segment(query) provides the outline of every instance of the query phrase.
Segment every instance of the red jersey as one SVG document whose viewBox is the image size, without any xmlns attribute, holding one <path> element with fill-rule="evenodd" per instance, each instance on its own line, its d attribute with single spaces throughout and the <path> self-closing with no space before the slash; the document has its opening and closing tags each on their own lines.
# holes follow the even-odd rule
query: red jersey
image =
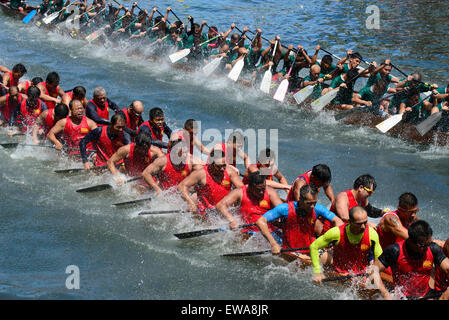
<svg viewBox="0 0 449 320">
<path fill-rule="evenodd" d="M 136 130 L 138 126 L 139 121 L 139 117 L 131 117 L 128 113 L 128 109 L 126 108 L 124 109 L 120 109 L 124 114 L 125 115 L 126 125 L 127 127 L 133 130 Z"/>
<path fill-rule="evenodd" d="M 17 86 L 18 86 L 18 81 L 15 80 L 13 76 L 13 73 L 12 72 L 8 72 L 9 76 L 9 80 L 8 87 Z"/>
<path fill-rule="evenodd" d="M 270 198 L 267 190 L 265 190 L 264 196 L 262 200 L 254 200 L 249 197 L 247 191 L 248 185 L 241 186 L 242 192 L 242 198 L 240 208 L 241 215 L 246 224 L 254 223 L 266 212 L 272 208 Z M 258 226 L 253 226 L 248 228 L 240 230 L 243 232 L 252 231 L 259 232 Z M 270 225 L 270 229 L 274 229 L 271 227 Z"/>
<path fill-rule="evenodd" d="M 49 91 L 47 87 L 47 85 L 45 81 L 44 81 L 40 83 L 44 88 L 45 94 L 54 98 L 57 98 L 58 96 L 58 91 L 56 87 L 54 90 Z M 45 101 L 46 106 L 47 104 L 48 109 L 52 109 L 55 108 L 56 104 L 55 102 L 49 101 Z"/>
<path fill-rule="evenodd" d="M 163 136 L 164 130 L 163 132 L 163 127 L 161 128 L 160 133 L 158 133 L 154 130 L 153 129 L 149 121 L 145 121 L 140 125 L 137 133 L 139 133 L 142 127 L 145 126 L 149 128 L 151 133 L 152 138 L 158 140 L 162 141 L 163 140 Z"/>
<path fill-rule="evenodd" d="M 19 94 L 18 101 L 16 105 L 12 105 L 10 101 L 10 96 L 9 92 L 6 96 L 6 102 L 3 108 L 2 113 L 6 121 L 7 119 L 8 123 L 12 115 L 19 104 L 20 106 L 23 99 L 22 94 Z"/>
<path fill-rule="evenodd" d="M 210 175 L 209 170 L 209 164 L 203 167 L 206 174 L 206 185 L 202 186 L 196 185 L 194 190 L 197 192 L 198 200 L 198 208 L 200 213 L 205 214 L 205 209 L 214 209 L 217 203 L 230 192 L 231 188 L 231 182 L 227 171 L 224 172 L 223 180 L 217 181 Z"/>
<path fill-rule="evenodd" d="M 106 120 L 109 120 L 109 104 L 107 100 L 106 99 L 105 104 L 103 107 L 99 107 L 94 101 L 92 98 L 88 103 L 92 103 L 96 108 L 96 109 L 98 116 Z M 101 125 L 104 126 L 106 125 Z"/>
<path fill-rule="evenodd" d="M 181 169 L 176 169 L 171 160 L 170 154 L 166 154 L 166 165 L 164 170 L 158 174 L 158 179 L 162 188 L 162 189 L 166 190 L 173 187 L 177 187 L 181 181 L 185 179 L 189 175 L 191 171 L 189 165 L 188 158 L 185 158 L 186 162 Z"/>
<path fill-rule="evenodd" d="M 298 217 L 295 210 L 294 201 L 291 201 L 287 203 L 289 209 L 287 218 L 284 224 L 283 231 L 283 235 L 282 246 L 284 249 L 291 248 L 305 247 L 309 247 L 311 243 L 315 240 L 314 232 L 314 228 L 316 220 L 315 208 L 311 213 L 306 214 L 304 217 Z M 311 251 L 306 250 L 301 252 L 307 253 Z"/>
<path fill-rule="evenodd" d="M 19 119 L 16 121 L 23 124 L 23 130 L 26 130 L 26 128 L 32 128 L 42 111 L 42 102 L 39 98 L 37 101 L 37 107 L 33 109 L 30 109 L 27 104 L 27 100 L 23 99 L 21 102 L 20 107 L 20 114 Z"/>
<path fill-rule="evenodd" d="M 393 281 L 396 287 L 398 287 L 405 296 L 424 296 L 429 289 L 429 281 L 433 266 L 434 257 L 429 246 L 426 252 L 421 259 L 416 260 L 411 258 L 407 253 L 405 246 L 405 240 L 403 240 L 398 243 L 400 249 L 400 253 L 396 264 L 392 265 L 391 266 Z"/>
<path fill-rule="evenodd" d="M 96 167 L 100 167 L 107 164 L 107 162 L 112 155 L 123 145 L 123 131 L 112 140 L 108 137 L 107 132 L 107 127 L 102 127 L 102 131 L 99 139 L 96 144 L 97 155 L 95 165 Z M 118 162 L 119 165 L 122 161 Z"/>
<path fill-rule="evenodd" d="M 356 273 L 364 272 L 369 262 L 369 255 L 371 246 L 369 236 L 369 227 L 366 228 L 360 243 L 356 244 L 350 243 L 345 229 L 348 224 L 339 226 L 340 234 L 340 242 L 334 247 L 333 260 L 333 266 L 336 271 L 343 274 L 351 272 Z"/>
<path fill-rule="evenodd" d="M 449 279 L 446 273 L 442 270 L 440 266 L 436 266 L 435 283 L 435 288 L 437 291 L 444 292 L 449 286 Z"/>
<path fill-rule="evenodd" d="M 64 129 L 64 139 L 68 147 L 77 150 L 69 150 L 69 154 L 80 154 L 79 146 L 79 142 L 91 131 L 88 124 L 87 118 L 84 114 L 82 120 L 78 126 L 74 124 L 69 116 L 66 119 L 66 123 Z M 90 142 L 87 146 L 89 150 L 92 148 L 92 144 Z"/>
<path fill-rule="evenodd" d="M 300 175 L 296 178 L 292 184 L 293 186 L 295 182 L 296 183 L 297 180 L 301 179 L 305 180 L 306 184 L 310 184 L 310 177 L 312 170 L 310 170 L 305 173 L 301 175 Z M 293 189 L 290 189 L 287 196 L 287 201 L 294 201 L 293 197 L 294 193 Z M 319 187 L 318 190 L 319 192 Z"/>
<path fill-rule="evenodd" d="M 135 177 L 141 176 L 142 173 L 147 166 L 151 163 L 152 159 L 151 149 L 149 147 L 147 154 L 143 155 L 139 154 L 135 152 L 135 143 L 130 143 L 130 150 L 128 155 L 124 160 L 126 172 L 127 175 Z"/>
<path fill-rule="evenodd" d="M 271 167 L 270 169 L 270 174 L 266 176 L 266 180 L 270 180 L 273 181 L 273 175 Z M 249 180 L 248 182 L 248 177 L 244 176 L 242 180 L 243 184 L 248 184 Z M 255 163 L 257 164 L 252 164 L 250 165 L 255 165 L 260 171 L 261 164 L 259 163 Z"/>
<path fill-rule="evenodd" d="M 343 191 L 346 193 L 349 203 L 348 210 L 359 205 L 354 196 L 352 192 L 352 189 L 348 189 L 350 190 Z M 336 208 L 335 207 L 335 203 L 332 203 L 330 210 L 332 212 L 337 214 Z"/>
<path fill-rule="evenodd" d="M 182 141 L 186 142 L 186 140 L 183 134 L 183 130 L 181 130 L 174 133 L 177 139 L 181 139 Z M 194 145 L 193 138 L 191 139 L 189 139 L 189 153 L 193 155 L 194 147 Z M 167 150 L 168 154 L 170 151 L 169 147 Z"/>
</svg>

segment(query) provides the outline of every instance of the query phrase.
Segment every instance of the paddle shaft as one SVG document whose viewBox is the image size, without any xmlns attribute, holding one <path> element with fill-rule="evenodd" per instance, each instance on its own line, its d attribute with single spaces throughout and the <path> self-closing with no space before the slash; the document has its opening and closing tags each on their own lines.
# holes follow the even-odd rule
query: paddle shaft
<svg viewBox="0 0 449 320">
<path fill-rule="evenodd" d="M 143 211 L 139 212 L 139 215 L 144 215 L 161 214 L 166 214 L 177 213 L 181 213 L 185 211 L 181 210 L 177 209 L 179 210 L 169 210 L 151 211 Z"/>
<path fill-rule="evenodd" d="M 270 251 L 272 250 L 261 250 L 263 251 L 259 251 L 245 252 L 237 253 L 225 254 L 221 256 L 232 257 L 251 256 L 255 255 L 259 255 L 272 252 Z M 308 247 L 302 247 L 298 248 L 293 248 L 281 249 L 281 253 L 287 252 L 307 250 L 310 248 Z"/>
<path fill-rule="evenodd" d="M 221 228 L 209 229 L 194 231 L 188 232 L 175 234 L 176 238 L 183 239 L 196 237 L 213 233 L 230 230 L 229 227 L 225 227 Z M 252 223 L 250 224 L 246 224 L 238 226 L 237 229 L 246 228 L 254 226 L 256 226 L 256 223 Z"/>
</svg>

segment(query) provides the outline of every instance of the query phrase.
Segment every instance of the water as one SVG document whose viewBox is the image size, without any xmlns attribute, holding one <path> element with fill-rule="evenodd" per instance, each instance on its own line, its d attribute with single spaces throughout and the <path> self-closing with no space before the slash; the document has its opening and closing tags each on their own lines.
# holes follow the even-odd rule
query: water
<svg viewBox="0 0 449 320">
<path fill-rule="evenodd" d="M 299 270 L 281 259 L 263 256 L 246 259 L 223 259 L 220 254 L 269 247 L 263 238 L 243 244 L 232 234 L 221 233 L 183 241 L 177 240 L 172 234 L 206 228 L 186 215 L 137 216 L 142 209 L 166 210 L 186 207 L 178 197 L 164 196 L 148 204 L 132 208 L 114 208 L 109 204 L 137 198 L 138 194 L 128 186 L 92 195 L 77 194 L 74 190 L 95 184 L 112 182 L 108 175 L 59 176 L 52 170 L 80 166 L 75 162 L 59 157 L 53 150 L 20 147 L 14 150 L 0 149 L 0 184 L 2 222 L 0 226 L 0 291 L 4 297 L 41 299 L 339 299 L 356 299 L 354 292 L 333 286 L 317 287 L 311 283 L 312 269 Z M 447 239 L 448 160 L 449 149 L 432 146 L 424 147 L 383 135 L 371 129 L 342 125 L 326 114 L 312 115 L 291 105 L 282 105 L 252 89 L 240 87 L 222 79 L 203 79 L 199 73 L 189 73 L 127 55 L 125 50 L 108 49 L 87 45 L 54 33 L 41 31 L 30 25 L 25 25 L 2 14 L 0 19 L 1 33 L 0 64 L 10 67 L 21 61 L 28 69 L 27 79 L 53 71 L 59 72 L 63 89 L 84 85 L 90 97 L 95 86 L 105 87 L 109 97 L 123 108 L 136 98 L 144 102 L 146 120 L 149 109 L 157 105 L 164 109 L 169 126 L 176 130 L 189 118 L 201 120 L 203 129 L 275 129 L 279 132 L 279 167 L 289 181 L 318 163 L 327 163 L 332 171 L 334 192 L 348 189 L 359 174 L 370 173 L 376 178 L 378 187 L 371 199 L 374 206 L 395 208 L 400 194 L 409 190 L 419 197 L 420 218 L 431 222 L 435 238 Z M 366 9 L 370 1 L 233 1 L 224 2 L 194 1 L 139 3 L 142 8 L 171 6 L 180 19 L 192 14 L 199 22 L 203 19 L 225 31 L 233 21 L 240 27 L 262 28 L 267 39 L 279 34 L 284 44 L 301 44 L 312 54 L 317 43 L 341 57 L 350 48 L 360 51 L 367 61 L 389 58 L 405 72 L 420 71 L 425 81 L 446 86 L 449 72 L 447 20 L 449 11 L 446 1 L 377 1 L 381 11 L 380 30 L 365 29 Z M 81 280 L 79 290 L 67 290 L 65 268 L 70 265 L 79 266 Z M 329 206 L 327 199 L 320 194 L 320 202 Z M 2 130 L 0 141 L 10 141 Z"/>
</svg>

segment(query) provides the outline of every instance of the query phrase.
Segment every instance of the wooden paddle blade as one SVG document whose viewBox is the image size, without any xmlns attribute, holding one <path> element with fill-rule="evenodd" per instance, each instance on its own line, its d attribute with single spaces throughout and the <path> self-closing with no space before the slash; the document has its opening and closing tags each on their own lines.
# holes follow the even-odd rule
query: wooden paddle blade
<svg viewBox="0 0 449 320">
<path fill-rule="evenodd" d="M 151 197 L 149 198 L 140 199 L 129 201 L 117 203 L 112 204 L 115 206 L 120 206 L 131 205 L 147 201 L 151 201 L 152 199 Z"/>
<path fill-rule="evenodd" d="M 320 111 L 326 106 L 335 98 L 338 93 L 338 90 L 332 90 L 314 101 L 311 104 L 312 109 L 316 112 L 318 112 Z"/>
<path fill-rule="evenodd" d="M 2 143 L 4 144 L 0 144 L 1 147 L 6 148 L 14 148 L 18 146 L 20 144 L 18 143 Z"/>
<path fill-rule="evenodd" d="M 113 187 L 109 184 L 101 184 L 96 186 L 85 188 L 76 190 L 76 192 L 83 193 L 96 192 L 105 190 L 110 189 Z"/>
<path fill-rule="evenodd" d="M 174 63 L 180 60 L 188 55 L 192 51 L 189 49 L 184 49 L 170 55 L 169 56 L 170 61 L 173 63 Z"/>
<path fill-rule="evenodd" d="M 297 103 L 297 104 L 301 104 L 303 102 L 312 94 L 314 87 L 313 85 L 309 85 L 299 91 L 293 95 L 294 98 Z"/>
<path fill-rule="evenodd" d="M 244 59 L 239 59 L 241 60 L 237 61 L 231 71 L 229 72 L 228 77 L 230 79 L 236 82 L 244 66 Z"/>
<path fill-rule="evenodd" d="M 441 111 L 433 114 L 425 120 L 416 126 L 417 131 L 419 132 L 421 136 L 423 136 L 429 131 L 439 122 L 442 117 L 442 113 Z"/>
<path fill-rule="evenodd" d="M 271 68 L 269 70 L 265 71 L 265 72 L 260 85 L 260 90 L 265 93 L 268 94 L 270 90 L 271 85 L 271 81 L 272 77 Z"/>
<path fill-rule="evenodd" d="M 28 24 L 31 20 L 37 13 L 37 10 L 32 10 L 22 21 L 23 23 Z"/>
<path fill-rule="evenodd" d="M 376 129 L 377 127 L 382 133 L 386 133 L 388 131 L 396 125 L 402 120 L 403 114 L 399 114 L 392 116 L 389 118 L 376 125 Z"/>
<path fill-rule="evenodd" d="M 280 102 L 283 102 L 285 98 L 289 85 L 289 81 L 286 79 L 284 79 L 279 85 L 273 97 L 273 99 L 274 99 Z"/>
<path fill-rule="evenodd" d="M 220 63 L 223 58 L 222 56 L 214 59 L 205 66 L 203 68 L 203 73 L 207 76 L 208 76 L 214 72 L 215 70 L 219 65 Z"/>
</svg>

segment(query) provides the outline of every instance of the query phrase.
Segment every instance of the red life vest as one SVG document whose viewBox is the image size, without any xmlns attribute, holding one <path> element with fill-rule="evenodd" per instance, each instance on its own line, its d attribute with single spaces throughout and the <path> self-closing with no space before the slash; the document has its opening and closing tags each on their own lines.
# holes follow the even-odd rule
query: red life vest
<svg viewBox="0 0 449 320">
<path fill-rule="evenodd" d="M 24 93 L 27 94 L 27 92 L 32 83 L 31 81 L 24 81 L 25 85 Z M 24 83 L 22 82 L 20 83 L 18 84 L 20 85 L 22 83 Z"/>
<path fill-rule="evenodd" d="M 97 156 L 96 159 L 95 166 L 98 167 L 105 165 L 109 159 L 123 144 L 123 131 L 112 140 L 108 137 L 107 132 L 107 127 L 102 127 L 102 131 L 99 139 L 96 143 Z M 122 163 L 124 161 L 120 161 L 116 164 Z"/>
<path fill-rule="evenodd" d="M 48 133 L 52 127 L 53 127 L 55 123 L 54 118 L 54 109 L 48 109 L 47 114 L 47 115 L 44 122 L 45 130 L 45 135 L 46 137 Z"/>
<path fill-rule="evenodd" d="M 122 109 L 119 110 L 122 111 L 124 113 L 126 121 L 126 126 L 129 128 L 133 130 L 136 130 L 139 122 L 139 117 L 131 117 L 128 113 L 128 109 L 126 108 Z"/>
<path fill-rule="evenodd" d="M 79 142 L 91 131 L 88 124 L 87 118 L 84 114 L 82 120 L 79 125 L 74 125 L 69 115 L 66 119 L 66 123 L 64 129 L 64 139 L 68 147 L 76 149 L 77 150 L 69 150 L 69 154 L 80 154 L 79 146 Z M 91 143 L 87 144 L 87 149 L 92 149 L 93 147 Z"/>
<path fill-rule="evenodd" d="M 130 150 L 128 155 L 124 160 L 126 172 L 127 175 L 135 177 L 141 176 L 142 173 L 147 166 L 152 162 L 152 158 L 151 149 L 149 148 L 147 154 L 143 156 L 135 152 L 135 143 L 130 143 Z"/>
<path fill-rule="evenodd" d="M 70 100 L 73 100 L 73 91 L 67 91 L 69 92 L 65 92 L 70 98 Z M 84 98 L 81 100 L 80 100 L 82 103 L 84 107 L 86 100 L 85 98 Z"/>
<path fill-rule="evenodd" d="M 150 130 L 152 138 L 158 140 L 162 141 L 163 139 L 163 129 L 162 127 L 159 134 L 155 133 L 155 132 L 152 127 L 149 121 L 145 121 L 140 125 L 137 133 L 139 133 L 141 129 L 143 126 L 147 126 Z"/>
<path fill-rule="evenodd" d="M 182 141 L 186 142 L 186 140 L 183 134 L 183 130 L 181 130 L 174 133 L 177 139 L 181 139 Z M 193 155 L 194 145 L 193 139 L 189 139 L 189 145 L 190 143 L 189 149 L 189 153 Z M 167 148 L 167 152 L 169 153 L 170 152 L 170 148 Z"/>
<path fill-rule="evenodd" d="M 434 258 L 429 246 L 426 252 L 421 259 L 415 260 L 410 258 L 406 250 L 405 245 L 406 241 L 403 240 L 398 243 L 400 249 L 400 253 L 396 264 L 391 266 L 393 281 L 396 287 L 406 296 L 422 296 L 426 294 L 429 289 L 429 285 L 428 285 L 433 265 Z"/>
<path fill-rule="evenodd" d="M 17 81 L 14 79 L 13 74 L 12 72 L 8 72 L 9 76 L 9 80 L 8 87 L 16 86 L 18 85 L 18 81 Z"/>
<path fill-rule="evenodd" d="M 206 185 L 202 186 L 196 185 L 194 190 L 197 192 L 199 213 L 204 214 L 206 209 L 214 209 L 217 203 L 225 196 L 230 192 L 231 188 L 231 182 L 227 171 L 224 172 L 223 178 L 219 183 L 210 175 L 209 170 L 209 164 L 208 164 L 202 168 L 206 174 Z"/>
<path fill-rule="evenodd" d="M 336 271 L 343 274 L 352 272 L 355 273 L 359 273 L 364 272 L 369 262 L 369 256 L 371 244 L 369 237 L 369 227 L 366 228 L 360 243 L 356 244 L 351 244 L 347 236 L 346 227 L 348 224 L 339 226 L 340 234 L 340 242 L 334 247 L 333 260 L 333 266 Z"/>
<path fill-rule="evenodd" d="M 29 128 L 33 127 L 35 123 L 37 118 L 38 118 L 42 111 L 42 101 L 38 98 L 37 103 L 38 107 L 34 109 L 29 109 L 27 105 L 27 100 L 23 99 L 21 102 L 20 107 L 20 114 L 19 118 L 17 122 L 22 123 L 22 125 L 24 125 L 23 129 L 27 130 L 26 129 L 25 127 Z"/>
<path fill-rule="evenodd" d="M 191 172 L 189 165 L 188 158 L 186 158 L 186 162 L 184 166 L 180 169 L 176 169 L 171 160 L 169 152 L 166 156 L 166 165 L 164 170 L 158 174 L 158 179 L 163 190 L 166 190 L 178 186 L 180 182 L 184 180 Z"/>
<path fill-rule="evenodd" d="M 17 107 L 19 105 L 20 105 L 23 99 L 22 94 L 19 93 L 18 101 L 16 105 L 14 107 L 10 102 L 10 95 L 9 92 L 6 96 L 6 102 L 3 108 L 2 113 L 5 119 L 9 122 L 11 116 Z"/>
<path fill-rule="evenodd" d="M 236 154 L 233 154 L 231 160 L 231 155 L 227 153 L 226 143 L 222 143 L 221 142 L 220 147 L 224 154 L 225 155 L 226 163 L 230 165 L 236 166 Z M 210 163 L 210 155 L 207 162 L 208 163 Z M 214 149 L 219 149 L 214 146 L 213 150 Z"/>
<path fill-rule="evenodd" d="M 44 81 L 39 84 L 42 84 L 45 90 L 45 94 L 54 98 L 57 98 L 58 96 L 58 92 L 57 88 L 51 91 L 48 90 L 47 86 L 45 81 Z M 56 104 L 55 102 L 49 101 L 44 101 L 48 108 L 48 109 L 52 109 L 55 108 Z"/>
<path fill-rule="evenodd" d="M 241 187 L 242 191 L 242 198 L 240 208 L 241 215 L 246 224 L 254 223 L 266 212 L 272 208 L 270 198 L 267 190 L 265 190 L 264 196 L 262 200 L 258 201 L 251 199 L 248 195 L 247 188 L 249 186 L 245 185 Z M 240 230 L 243 232 L 252 231 L 259 232 L 258 226 L 254 226 Z M 275 229 L 269 224 L 270 232 Z"/>
<path fill-rule="evenodd" d="M 386 216 L 389 215 L 393 215 L 397 217 L 400 221 L 400 217 L 397 215 L 397 211 L 398 210 L 390 212 L 386 212 L 382 217 L 377 226 L 376 230 L 379 236 L 380 246 L 381 244 L 382 249 L 384 249 L 390 245 L 402 240 L 401 238 L 397 238 L 391 231 L 384 231 L 381 227 L 381 223 Z M 401 220 L 401 222 L 406 229 L 410 225 L 405 225 Z"/>
<path fill-rule="evenodd" d="M 449 286 L 449 279 L 447 275 L 440 267 L 441 266 L 436 266 L 435 283 L 435 288 L 437 291 L 444 292 Z"/>
<path fill-rule="evenodd" d="M 93 103 L 96 108 L 96 109 L 98 116 L 106 120 L 109 120 L 109 104 L 107 100 L 106 99 L 105 104 L 103 108 L 99 107 L 94 101 L 92 98 L 88 103 Z M 106 125 L 101 125 L 104 126 Z"/>
<path fill-rule="evenodd" d="M 349 203 L 348 210 L 349 210 L 354 207 L 359 205 L 354 196 L 352 192 L 352 189 L 348 189 L 350 190 L 343 191 L 346 193 Z M 335 208 L 335 203 L 332 203 L 330 210 L 332 212 L 336 214 L 337 214 L 336 207 Z"/>
<path fill-rule="evenodd" d="M 305 247 L 309 247 L 311 243 L 315 240 L 314 229 L 316 218 L 315 209 L 310 213 L 307 214 L 303 217 L 298 217 L 295 210 L 294 201 L 290 201 L 288 204 L 288 215 L 283 228 L 283 235 L 282 246 L 284 249 L 291 248 Z M 309 250 L 304 250 L 303 253 L 309 253 Z"/>
<path fill-rule="evenodd" d="M 297 180 L 301 179 L 305 180 L 306 184 L 310 184 L 310 177 L 312 170 L 310 170 L 305 173 L 301 175 L 300 175 L 296 178 L 292 184 L 293 185 L 295 184 Z M 287 196 L 287 201 L 294 201 L 293 197 L 294 193 L 293 189 L 290 189 Z M 319 187 L 317 190 L 319 191 Z"/>
<path fill-rule="evenodd" d="M 270 180 L 273 181 L 273 177 L 272 168 L 270 168 L 270 175 L 268 175 L 266 176 L 266 180 Z M 249 183 L 248 177 L 244 176 L 242 180 L 243 184 L 245 184 L 245 185 Z M 259 163 L 255 163 L 257 164 L 250 164 L 256 166 L 260 171 L 261 164 Z"/>
</svg>

